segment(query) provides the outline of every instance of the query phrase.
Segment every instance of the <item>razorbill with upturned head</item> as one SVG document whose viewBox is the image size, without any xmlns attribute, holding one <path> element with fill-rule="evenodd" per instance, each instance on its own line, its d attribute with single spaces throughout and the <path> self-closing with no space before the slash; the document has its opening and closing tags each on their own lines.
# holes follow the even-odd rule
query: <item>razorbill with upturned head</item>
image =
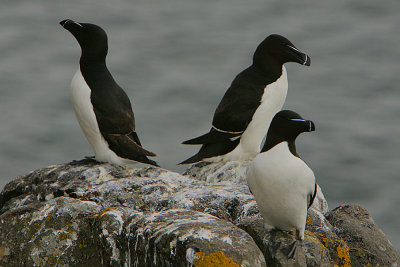
<svg viewBox="0 0 400 267">
<path fill-rule="evenodd" d="M 156 162 L 147 158 L 147 156 L 156 156 L 153 152 L 143 149 L 135 130 L 135 123 L 130 101 L 128 97 L 121 87 L 114 80 L 106 65 L 106 57 L 108 50 L 108 45 L 107 36 L 104 30 L 97 25 L 86 23 L 79 23 L 68 19 L 60 22 L 63 27 L 72 33 L 77 40 L 81 48 L 81 55 L 78 69 L 71 82 L 71 97 L 74 110 L 80 126 L 89 142 L 92 146 L 95 152 L 95 160 L 102 162 L 107 162 L 119 165 L 133 164 L 139 162 L 158 166 Z"/>
<path fill-rule="evenodd" d="M 211 131 L 201 136 L 184 142 L 182 144 L 199 144 L 203 145 L 199 153 L 179 164 L 190 164 L 205 160 L 211 161 L 226 160 L 244 160 L 252 158 L 259 152 L 262 141 L 273 117 L 282 107 L 286 97 L 288 85 L 286 70 L 283 65 L 287 62 L 295 62 L 303 65 L 310 66 L 310 57 L 299 51 L 287 38 L 273 33 L 260 43 L 254 54 L 252 65 L 237 75 L 216 109 L 213 119 Z"/>
<path fill-rule="evenodd" d="M 300 115 L 292 111 L 285 110 L 275 114 L 268 131 L 265 143 L 260 154 L 253 159 L 247 170 L 247 182 L 250 189 L 255 198 L 260 212 L 267 226 L 269 225 L 281 230 L 296 230 L 296 240 L 288 256 L 293 257 L 296 247 L 297 241 L 301 242 L 304 238 L 307 211 L 315 199 L 317 187 L 313 171 L 308 166 L 299 156 L 296 150 L 295 141 L 298 135 L 304 132 L 310 132 L 315 130 L 314 122 L 308 120 L 304 120 Z"/>
</svg>

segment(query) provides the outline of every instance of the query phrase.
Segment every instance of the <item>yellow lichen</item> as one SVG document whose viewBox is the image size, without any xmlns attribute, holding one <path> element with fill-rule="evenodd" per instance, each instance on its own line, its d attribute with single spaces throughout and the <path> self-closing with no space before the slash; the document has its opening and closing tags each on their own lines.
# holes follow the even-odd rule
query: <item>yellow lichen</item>
<svg viewBox="0 0 400 267">
<path fill-rule="evenodd" d="M 305 232 L 305 239 L 308 240 L 309 240 L 318 245 L 318 247 L 321 253 L 322 256 L 326 248 L 322 242 L 321 243 L 317 237 L 316 237 L 314 233 L 307 230 Z"/>
<path fill-rule="evenodd" d="M 219 251 L 217 252 L 211 253 L 207 255 L 203 252 L 198 252 L 195 254 L 194 261 L 193 263 L 195 267 L 239 267 L 239 264 L 235 263 L 233 259 L 231 258 L 227 258 L 227 257 L 223 251 Z"/>
<path fill-rule="evenodd" d="M 42 225 L 40 224 L 42 223 L 36 222 L 33 224 L 34 227 L 38 229 L 41 228 Z"/>
<path fill-rule="evenodd" d="M 330 238 L 322 238 L 322 242 L 323 242 L 325 247 L 333 246 L 335 242 L 336 241 Z"/>
<path fill-rule="evenodd" d="M 351 267 L 351 262 L 348 249 L 345 247 L 343 247 L 339 244 L 336 249 L 338 254 L 338 257 L 344 261 L 343 267 Z"/>
<path fill-rule="evenodd" d="M 49 255 L 48 257 L 45 257 L 45 261 L 46 260 L 48 265 L 54 266 L 61 262 L 60 254 L 58 253 L 57 253 L 53 255 Z M 42 262 L 41 265 L 42 267 Z"/>
<path fill-rule="evenodd" d="M 46 220 L 48 223 L 51 219 L 51 216 L 53 212 L 51 212 L 46 216 Z"/>
<path fill-rule="evenodd" d="M 312 223 L 311 217 L 308 217 L 306 223 L 307 225 L 311 225 Z"/>
<path fill-rule="evenodd" d="M 359 256 L 364 256 L 362 257 L 366 256 L 366 254 L 364 250 L 360 249 L 357 251 L 357 252 Z"/>
<path fill-rule="evenodd" d="M 372 267 L 371 263 L 367 263 L 369 264 L 364 265 L 364 267 Z"/>
<path fill-rule="evenodd" d="M 63 233 L 59 233 L 59 239 L 62 240 L 70 239 L 70 234 L 66 232 L 61 232 Z"/>
<path fill-rule="evenodd" d="M 83 248 L 85 246 L 85 242 L 83 239 L 82 241 L 78 246 L 79 248 Z"/>
</svg>

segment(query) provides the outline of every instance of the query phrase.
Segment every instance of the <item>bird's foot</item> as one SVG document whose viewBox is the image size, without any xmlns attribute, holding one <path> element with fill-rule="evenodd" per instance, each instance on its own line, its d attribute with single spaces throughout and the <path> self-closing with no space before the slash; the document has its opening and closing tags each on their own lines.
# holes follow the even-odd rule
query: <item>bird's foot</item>
<svg viewBox="0 0 400 267">
<path fill-rule="evenodd" d="M 293 259 L 295 257 L 297 246 L 297 240 L 295 240 L 290 246 L 290 250 L 287 256 L 288 259 Z"/>
<path fill-rule="evenodd" d="M 86 156 L 82 159 L 78 160 L 72 160 L 71 164 L 76 165 L 82 164 L 86 164 L 101 163 L 99 162 L 95 159 L 95 156 Z"/>
<path fill-rule="evenodd" d="M 128 167 L 126 166 L 116 164 L 112 163 L 110 163 L 110 165 L 119 171 L 123 171 L 128 169 Z"/>
</svg>

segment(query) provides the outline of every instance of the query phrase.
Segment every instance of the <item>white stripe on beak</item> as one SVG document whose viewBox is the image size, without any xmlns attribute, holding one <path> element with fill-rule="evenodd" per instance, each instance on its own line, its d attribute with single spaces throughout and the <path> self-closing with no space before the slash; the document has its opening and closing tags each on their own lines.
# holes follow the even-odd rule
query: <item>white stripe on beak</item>
<svg viewBox="0 0 400 267">
<path fill-rule="evenodd" d="M 84 27 L 79 23 L 74 21 L 72 22 L 74 23 L 81 27 L 82 28 Z"/>
<path fill-rule="evenodd" d="M 306 65 L 308 59 L 308 55 L 307 54 L 305 60 L 302 65 Z"/>
</svg>

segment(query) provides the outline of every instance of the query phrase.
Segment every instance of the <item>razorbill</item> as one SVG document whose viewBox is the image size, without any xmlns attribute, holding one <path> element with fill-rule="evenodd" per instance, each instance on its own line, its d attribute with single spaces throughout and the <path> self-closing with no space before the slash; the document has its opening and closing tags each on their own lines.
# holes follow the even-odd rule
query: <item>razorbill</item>
<svg viewBox="0 0 400 267">
<path fill-rule="evenodd" d="M 210 131 L 202 136 L 182 142 L 183 144 L 196 145 L 203 145 L 198 153 L 179 164 L 190 164 L 205 160 L 209 161 L 228 160 L 244 160 L 252 158 L 259 152 L 262 141 L 273 117 L 282 107 L 286 97 L 288 85 L 286 69 L 283 65 L 288 62 L 295 62 L 310 67 L 310 57 L 300 51 L 286 38 L 276 34 L 269 36 L 259 44 L 253 56 L 252 65 L 238 74 L 225 94 L 215 111 Z"/>
<path fill-rule="evenodd" d="M 304 132 L 310 132 L 315 130 L 314 122 L 308 120 L 304 120 L 300 115 L 292 111 L 286 110 L 277 113 L 274 117 L 268 131 L 265 143 L 260 154 L 255 157 L 250 164 L 246 173 L 248 185 L 257 202 L 258 208 L 264 220 L 267 227 L 271 226 L 281 230 L 296 230 L 296 240 L 293 244 L 292 248 L 288 255 L 289 259 L 293 257 L 296 247 L 297 241 L 304 241 L 304 235 L 308 208 L 312 205 L 316 195 L 317 188 L 313 171 L 308 166 L 298 155 L 296 149 L 295 141 L 298 135 Z"/>
<path fill-rule="evenodd" d="M 78 69 L 71 82 L 71 88 L 70 93 L 74 110 L 80 126 L 89 142 L 93 148 L 95 153 L 95 160 L 102 162 L 107 162 L 118 165 L 125 165 L 139 162 L 158 166 L 156 162 L 149 159 L 147 156 L 157 156 L 152 152 L 146 150 L 142 147 L 135 129 L 135 125 L 134 116 L 129 98 L 123 90 L 114 80 L 106 65 L 106 58 L 108 50 L 108 45 L 107 36 L 104 30 L 97 25 L 86 23 L 79 23 L 68 19 L 60 22 L 61 25 L 70 32 L 77 40 L 81 48 L 81 55 Z"/>
</svg>

